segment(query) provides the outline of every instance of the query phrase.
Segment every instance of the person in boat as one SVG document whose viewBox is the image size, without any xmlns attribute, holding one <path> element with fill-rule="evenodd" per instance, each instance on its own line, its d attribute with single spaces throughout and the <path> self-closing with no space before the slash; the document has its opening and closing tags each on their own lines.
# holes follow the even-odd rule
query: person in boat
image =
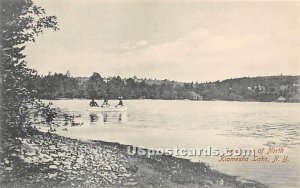
<svg viewBox="0 0 300 188">
<path fill-rule="evenodd" d="M 118 107 L 124 106 L 122 99 L 122 97 L 119 97 L 119 102 L 117 106 L 115 107 L 117 107 L 120 106 Z"/>
<path fill-rule="evenodd" d="M 90 107 L 99 107 L 97 103 L 97 102 L 94 101 L 94 98 L 92 98 L 92 101 L 90 103 Z"/>
<path fill-rule="evenodd" d="M 111 105 L 108 103 L 108 99 L 106 98 L 104 98 L 104 101 L 102 105 L 101 104 L 102 109 L 104 107 L 109 107 Z"/>
</svg>

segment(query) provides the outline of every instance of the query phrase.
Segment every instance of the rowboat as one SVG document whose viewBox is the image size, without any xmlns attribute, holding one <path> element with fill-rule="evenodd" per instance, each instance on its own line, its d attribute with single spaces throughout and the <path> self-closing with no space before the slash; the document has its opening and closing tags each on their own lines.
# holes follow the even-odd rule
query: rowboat
<svg viewBox="0 0 300 188">
<path fill-rule="evenodd" d="M 127 107 L 125 106 L 111 106 L 107 107 L 89 107 L 88 106 L 87 111 L 92 112 L 111 112 L 126 111 L 127 109 Z"/>
</svg>

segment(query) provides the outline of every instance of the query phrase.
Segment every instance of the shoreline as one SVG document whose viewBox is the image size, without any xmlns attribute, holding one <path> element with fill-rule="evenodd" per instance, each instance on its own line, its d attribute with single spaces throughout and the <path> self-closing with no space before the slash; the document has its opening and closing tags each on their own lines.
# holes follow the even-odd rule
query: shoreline
<svg viewBox="0 0 300 188">
<path fill-rule="evenodd" d="M 287 102 L 269 101 L 265 101 L 245 100 L 200 100 L 182 99 L 149 99 L 143 98 L 145 99 L 123 99 L 123 101 L 140 100 L 156 100 L 173 101 L 193 101 L 200 102 L 204 101 L 217 102 L 238 102 L 247 103 L 245 102 L 253 103 L 257 102 L 258 103 L 270 103 L 287 104 L 300 104 L 300 102 Z M 61 100 L 91 100 L 87 98 L 56 98 L 54 99 L 37 99 L 40 100 L 54 100 L 52 101 Z M 108 99 L 111 100 L 119 100 L 117 99 Z M 95 99 L 98 100 L 104 100 L 102 99 Z"/>
<path fill-rule="evenodd" d="M 4 163 L 0 163 L 1 175 L 1 187 L 18 187 L 26 185 L 37 187 L 46 187 L 61 186 L 65 187 L 74 186 L 97 186 L 107 186 L 112 187 L 127 186 L 146 187 L 158 187 L 160 186 L 169 187 L 269 187 L 255 181 L 232 176 L 213 170 L 206 163 L 192 162 L 189 160 L 167 155 L 156 155 L 149 158 L 147 156 L 135 155 L 132 156 L 127 154 L 127 147 L 132 145 L 126 145 L 118 143 L 95 140 L 85 141 L 61 136 L 51 133 L 44 133 L 39 131 L 35 134 L 20 141 L 19 148 L 10 149 L 4 159 Z"/>
</svg>

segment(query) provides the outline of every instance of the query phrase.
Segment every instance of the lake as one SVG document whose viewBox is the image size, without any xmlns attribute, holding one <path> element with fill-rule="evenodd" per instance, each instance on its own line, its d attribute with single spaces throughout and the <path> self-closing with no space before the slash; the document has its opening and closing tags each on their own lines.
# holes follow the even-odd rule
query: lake
<svg viewBox="0 0 300 188">
<path fill-rule="evenodd" d="M 299 177 L 300 161 L 298 156 L 300 153 L 300 104 L 280 103 L 238 102 L 216 101 L 160 100 L 124 100 L 124 103 L 128 108 L 127 112 L 111 112 L 91 114 L 87 111 L 89 100 L 52 100 L 53 106 L 63 109 L 76 116 L 76 121 L 83 122 L 83 126 L 73 127 L 68 127 L 68 131 L 57 130 L 58 134 L 65 136 L 82 139 L 92 139 L 146 147 L 147 148 L 171 148 L 175 147 L 186 148 L 205 148 L 209 146 L 220 150 L 242 148 L 254 148 L 254 149 L 274 147 L 280 147 L 284 148 L 284 155 L 288 156 L 289 162 L 285 163 L 270 163 L 253 161 L 249 162 L 225 162 L 219 161 L 220 157 L 216 156 L 180 156 L 195 161 L 199 161 L 207 163 L 213 168 L 225 173 L 255 180 L 273 187 L 299 187 Z M 108 101 L 114 105 L 119 101 Z"/>
</svg>

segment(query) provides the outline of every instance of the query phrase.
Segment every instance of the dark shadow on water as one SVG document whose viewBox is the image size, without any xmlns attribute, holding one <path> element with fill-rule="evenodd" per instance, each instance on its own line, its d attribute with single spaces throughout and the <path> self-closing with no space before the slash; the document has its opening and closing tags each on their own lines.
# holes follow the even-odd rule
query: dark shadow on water
<svg viewBox="0 0 300 188">
<path fill-rule="evenodd" d="M 100 117 L 96 114 L 92 113 L 89 115 L 90 121 L 91 123 L 96 122 L 98 122 L 99 118 Z"/>
<path fill-rule="evenodd" d="M 89 114 L 89 117 L 91 124 L 94 124 L 101 121 L 105 124 L 120 124 L 124 123 L 127 119 L 127 113 L 125 112 L 102 112 L 100 113 L 93 113 Z"/>
<path fill-rule="evenodd" d="M 104 123 L 108 122 L 108 114 L 107 113 L 103 113 L 103 121 Z"/>
</svg>

